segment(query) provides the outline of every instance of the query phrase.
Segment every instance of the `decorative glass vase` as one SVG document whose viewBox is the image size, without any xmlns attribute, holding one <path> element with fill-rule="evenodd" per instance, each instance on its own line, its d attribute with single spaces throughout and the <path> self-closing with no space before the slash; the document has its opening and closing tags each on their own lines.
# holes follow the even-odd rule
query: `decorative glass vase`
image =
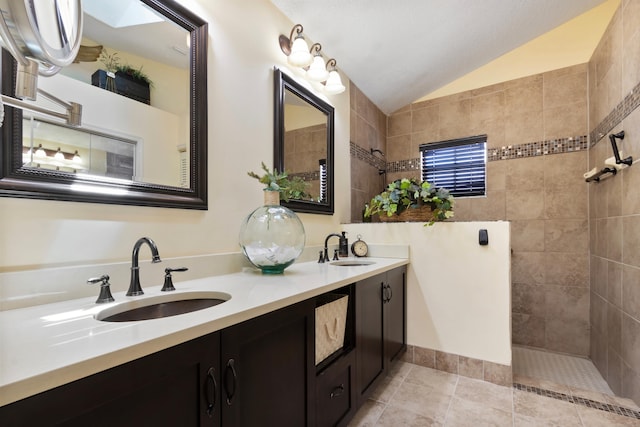
<svg viewBox="0 0 640 427">
<path fill-rule="evenodd" d="M 303 251 L 305 242 L 305 231 L 302 223 L 296 214 L 289 209 L 279 204 L 279 191 L 265 191 L 265 203 L 247 216 L 240 228 L 239 242 L 244 254 L 250 262 L 261 270 L 263 274 L 282 274 L 286 268 L 294 262 Z"/>
</svg>

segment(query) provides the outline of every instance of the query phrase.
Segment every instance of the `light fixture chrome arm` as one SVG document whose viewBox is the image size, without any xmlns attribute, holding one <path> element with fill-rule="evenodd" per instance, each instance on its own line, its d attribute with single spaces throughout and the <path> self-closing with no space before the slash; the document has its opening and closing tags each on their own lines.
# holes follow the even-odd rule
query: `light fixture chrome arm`
<svg viewBox="0 0 640 427">
<path fill-rule="evenodd" d="M 68 125 L 77 127 L 81 125 L 82 111 L 82 105 L 74 102 L 67 103 L 41 89 L 37 90 L 45 97 L 66 109 L 66 113 L 63 113 L 52 110 L 36 105 L 5 95 L 1 95 L 1 99 L 3 104 L 20 109 L 48 115 L 65 120 Z"/>
</svg>

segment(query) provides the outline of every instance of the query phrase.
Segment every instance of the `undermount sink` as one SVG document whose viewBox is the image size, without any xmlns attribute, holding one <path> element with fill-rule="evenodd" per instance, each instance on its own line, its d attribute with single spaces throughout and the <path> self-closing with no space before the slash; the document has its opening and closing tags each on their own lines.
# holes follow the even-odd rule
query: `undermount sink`
<svg viewBox="0 0 640 427">
<path fill-rule="evenodd" d="M 353 259 L 355 260 L 345 260 L 330 262 L 331 265 L 340 266 L 358 266 L 371 265 L 376 263 L 373 261 L 361 260 Z"/>
<path fill-rule="evenodd" d="M 163 318 L 196 311 L 215 306 L 223 303 L 231 299 L 231 295 L 220 292 L 180 292 L 182 293 L 169 294 L 132 300 L 103 309 L 95 315 L 95 319 L 106 322 L 117 322 L 136 321 Z"/>
</svg>

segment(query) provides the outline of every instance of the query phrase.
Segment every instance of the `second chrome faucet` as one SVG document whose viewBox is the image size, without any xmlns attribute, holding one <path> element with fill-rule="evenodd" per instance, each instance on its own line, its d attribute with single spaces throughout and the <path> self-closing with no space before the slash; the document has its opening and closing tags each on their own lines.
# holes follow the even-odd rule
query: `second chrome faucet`
<svg viewBox="0 0 640 427">
<path fill-rule="evenodd" d="M 140 238 L 134 245 L 132 253 L 131 276 L 129 289 L 126 294 L 128 296 L 135 296 L 144 294 L 140 284 L 139 269 L 139 252 L 142 245 L 146 243 L 150 247 L 152 255 L 152 263 L 157 263 L 161 261 L 157 247 L 154 241 L 147 237 Z"/>
</svg>

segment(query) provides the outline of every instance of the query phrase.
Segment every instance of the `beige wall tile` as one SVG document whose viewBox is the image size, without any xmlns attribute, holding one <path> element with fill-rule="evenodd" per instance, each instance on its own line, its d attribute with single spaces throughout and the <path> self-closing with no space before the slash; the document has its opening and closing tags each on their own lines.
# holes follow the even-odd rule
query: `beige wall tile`
<svg viewBox="0 0 640 427">
<path fill-rule="evenodd" d="M 542 219 L 545 213 L 545 196 L 543 190 L 511 190 L 506 192 L 506 220 L 519 220 Z"/>
<path fill-rule="evenodd" d="M 545 284 L 565 286 L 575 286 L 588 288 L 589 284 L 588 255 L 586 254 L 560 253 L 556 252 L 544 252 Z"/>
<path fill-rule="evenodd" d="M 623 265 L 617 262 L 609 261 L 607 263 L 607 290 L 606 297 L 609 302 L 618 308 L 623 308 L 622 276 L 623 274 Z"/>
<path fill-rule="evenodd" d="M 588 185 L 584 180 L 583 175 L 588 169 L 587 160 L 587 151 L 579 151 L 541 157 L 545 160 L 543 166 L 544 174 L 544 188 L 548 191 L 562 191 L 566 190 L 567 186 L 573 186 L 575 190 L 587 193 Z"/>
<path fill-rule="evenodd" d="M 421 366 L 436 369 L 436 354 L 435 350 L 418 347 L 414 347 L 414 363 Z"/>
<path fill-rule="evenodd" d="M 512 113 L 507 109 L 505 120 L 508 124 L 505 128 L 505 145 L 526 143 L 536 141 L 542 141 L 544 137 L 543 113 L 542 109 L 535 111 L 530 111 L 519 113 Z"/>
<path fill-rule="evenodd" d="M 601 257 L 591 256 L 590 263 L 590 287 L 591 291 L 596 293 L 603 298 L 606 298 L 607 294 L 608 267 L 607 260 Z"/>
<path fill-rule="evenodd" d="M 621 349 L 622 331 L 622 311 L 614 306 L 610 304 L 607 307 L 607 343 L 609 348 L 619 354 L 623 351 Z"/>
<path fill-rule="evenodd" d="M 588 214 L 587 203 L 587 192 L 584 186 L 580 185 L 578 186 L 568 186 L 561 191 L 553 191 L 545 192 L 544 197 L 544 214 L 547 219 L 586 219 Z"/>
<path fill-rule="evenodd" d="M 473 215 L 473 220 L 478 221 L 487 221 L 504 220 L 506 216 L 506 210 L 505 191 L 501 190 L 488 190 L 486 197 L 476 197 L 470 198 Z"/>
<path fill-rule="evenodd" d="M 551 72 L 544 74 L 543 83 L 543 107 L 545 110 L 557 107 L 570 105 L 579 102 L 584 102 L 587 98 L 587 90 L 588 86 L 586 65 L 579 68 L 581 69 L 576 69 L 572 67 L 559 70 L 562 74 Z"/>
<path fill-rule="evenodd" d="M 623 310 L 631 316 L 637 319 L 640 319 L 640 269 L 625 264 L 622 268 L 622 283 L 623 305 Z"/>
<path fill-rule="evenodd" d="M 553 252 L 564 252 L 587 253 L 589 246 L 588 220 L 549 220 L 545 222 L 544 233 L 544 246 L 545 250 Z"/>
<path fill-rule="evenodd" d="M 545 348 L 559 352 L 585 356 L 589 355 L 589 325 L 588 321 L 578 320 L 574 319 L 570 320 L 552 318 L 554 319 L 547 319 Z"/>
<path fill-rule="evenodd" d="M 411 116 L 411 110 L 406 112 L 400 113 L 392 115 L 388 118 L 388 136 L 396 136 L 410 134 L 411 132 L 412 121 Z"/>
<path fill-rule="evenodd" d="M 514 252 L 512 256 L 512 283 L 535 284 L 544 284 L 546 273 L 544 262 L 544 253 L 540 252 Z"/>
<path fill-rule="evenodd" d="M 512 340 L 513 344 L 525 345 L 534 347 L 545 348 L 545 321 L 544 317 L 534 316 L 526 314 L 512 313 Z"/>
<path fill-rule="evenodd" d="M 545 287 L 542 285 L 534 285 L 517 283 L 513 283 L 512 288 L 512 313 L 528 314 L 538 317 L 544 318 L 546 314 L 545 297 Z"/>
<path fill-rule="evenodd" d="M 545 220 L 519 220 L 517 221 L 511 221 L 511 246 L 514 251 L 521 252 L 541 252 L 545 250 Z"/>
<path fill-rule="evenodd" d="M 623 218 L 622 224 L 623 256 L 623 262 L 640 268 L 640 216 L 629 216 Z"/>
<path fill-rule="evenodd" d="M 436 133 L 439 127 L 439 107 L 437 106 L 430 107 L 419 109 L 412 109 L 412 132 L 423 132 Z"/>
<path fill-rule="evenodd" d="M 584 135 L 588 133 L 587 123 L 588 115 L 587 103 L 586 100 L 577 102 L 572 104 L 558 107 L 546 108 L 543 113 L 544 127 L 544 139 L 546 140 L 565 137 L 569 135 L 574 136 Z"/>
<path fill-rule="evenodd" d="M 622 219 L 619 217 L 614 217 L 612 218 L 607 218 L 605 225 L 605 237 L 607 250 L 606 253 L 608 258 L 615 261 L 622 261 L 622 252 L 623 238 Z"/>
<path fill-rule="evenodd" d="M 538 190 L 544 187 L 545 163 L 543 157 L 533 157 L 527 158 L 510 160 L 506 162 L 506 189 L 519 191 L 526 190 Z"/>
<path fill-rule="evenodd" d="M 592 292 L 590 300 L 590 319 L 592 327 L 600 334 L 602 334 L 606 339 L 607 332 L 607 308 L 608 306 L 606 300 L 598 295 Z M 606 349 L 606 341 L 605 339 L 604 346 Z"/>
<path fill-rule="evenodd" d="M 492 161 L 487 163 L 486 168 L 486 186 L 489 191 L 504 190 L 506 189 L 506 169 L 508 162 L 506 161 Z"/>
<path fill-rule="evenodd" d="M 623 363 L 622 370 L 623 368 L 622 379 L 622 396 L 627 397 L 631 399 L 635 402 L 640 402 L 640 374 L 632 369 L 627 363 Z"/>
<path fill-rule="evenodd" d="M 622 366 L 623 362 L 622 359 L 618 353 L 610 349 L 609 350 L 607 356 L 607 374 L 605 378 L 612 391 L 617 395 L 621 395 L 622 391 Z"/>
<path fill-rule="evenodd" d="M 640 321 L 634 319 L 627 315 L 622 315 L 622 348 L 621 355 L 626 364 L 630 367 L 633 372 L 640 373 Z"/>
</svg>

